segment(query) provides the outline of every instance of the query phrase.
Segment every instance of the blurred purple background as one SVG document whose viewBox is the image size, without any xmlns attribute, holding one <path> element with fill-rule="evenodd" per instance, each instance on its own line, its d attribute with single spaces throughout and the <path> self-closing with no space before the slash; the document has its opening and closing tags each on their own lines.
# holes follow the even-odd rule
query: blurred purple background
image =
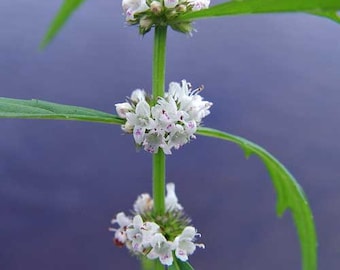
<svg viewBox="0 0 340 270">
<path fill-rule="evenodd" d="M 185 78 L 195 86 L 205 84 L 204 97 L 214 103 L 211 114 L 203 124 L 245 137 L 263 146 L 287 166 L 304 188 L 314 212 L 319 238 L 319 270 L 340 269 L 340 146 L 339 142 L 340 132 L 340 26 L 326 19 L 300 14 L 277 15 L 234 17 L 197 21 L 194 26 L 199 30 L 191 38 L 170 30 L 168 37 L 167 83 Z M 138 262 L 131 258 L 126 250 L 117 248 L 111 243 L 112 234 L 107 229 L 115 212 L 130 210 L 138 194 L 151 191 L 151 156 L 143 151 L 136 153 L 131 136 L 123 136 L 120 127 L 100 124 L 61 121 L 1 119 L 0 152 L 0 270 L 42 269 L 46 270 L 75 269 L 138 269 Z M 95 108 L 107 112 L 114 112 L 114 103 L 121 102 L 137 87 L 150 91 L 151 79 L 152 33 L 140 38 L 136 28 L 125 26 L 119 1 L 89 1 L 77 12 L 54 42 L 43 52 L 38 52 L 38 45 L 61 1 L 15 0 L 0 0 L 0 96 L 25 99 L 35 98 L 55 102 Z M 196 269 L 275 270 L 300 269 L 300 257 L 298 240 L 289 213 L 279 220 L 275 213 L 275 194 L 264 167 L 256 157 L 245 159 L 241 150 L 232 144 L 199 136 L 195 141 L 168 157 L 167 180 L 175 182 L 180 201 L 201 233 L 207 249 L 198 251 L 190 260 Z"/>
</svg>

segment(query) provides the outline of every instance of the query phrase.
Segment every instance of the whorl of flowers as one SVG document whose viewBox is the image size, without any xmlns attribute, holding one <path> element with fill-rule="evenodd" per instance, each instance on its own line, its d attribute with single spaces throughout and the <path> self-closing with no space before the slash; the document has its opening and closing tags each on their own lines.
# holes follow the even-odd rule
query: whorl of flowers
<svg viewBox="0 0 340 270">
<path fill-rule="evenodd" d="M 195 133 L 203 118 L 210 113 L 209 109 L 213 103 L 204 100 L 199 94 L 203 87 L 193 90 L 190 84 L 183 80 L 181 84 L 174 82 L 170 83 L 168 92 L 166 92 L 164 97 L 158 99 L 155 105 L 151 106 L 151 99 L 146 94 L 144 90 L 136 89 L 127 102 L 116 104 L 116 111 L 121 118 L 126 119 L 126 123 L 122 126 L 122 130 L 127 133 L 132 133 L 136 144 L 142 147 L 147 151 L 151 153 L 157 153 L 159 148 L 163 149 L 165 154 L 171 154 L 171 148 L 177 149 L 188 142 L 195 137 Z"/>
<path fill-rule="evenodd" d="M 147 33 L 154 25 L 170 25 L 174 30 L 186 33 L 191 33 L 192 29 L 191 22 L 179 22 L 175 20 L 179 17 L 178 16 L 187 12 L 196 11 L 210 7 L 209 6 L 210 0 L 122 0 L 122 7 L 128 24 L 135 25 L 139 24 L 140 33 L 143 34 Z"/>
<path fill-rule="evenodd" d="M 152 260 L 159 259 L 162 264 L 170 266 L 173 262 L 173 255 L 182 261 L 187 261 L 189 255 L 193 254 L 197 247 L 203 248 L 206 247 L 202 244 L 195 243 L 196 236 L 201 236 L 194 227 L 189 225 L 190 221 L 183 213 L 183 208 L 179 203 L 175 191 L 175 186 L 172 182 L 166 185 L 167 190 L 167 194 L 165 199 L 166 211 L 163 216 L 158 216 L 153 213 L 153 201 L 149 194 L 145 193 L 140 195 L 135 202 L 133 208 L 134 208 L 133 217 L 125 215 L 122 211 L 110 222 L 116 227 L 108 229 L 115 233 L 113 241 L 118 247 L 126 246 L 129 251 L 138 256 L 145 256 Z"/>
</svg>

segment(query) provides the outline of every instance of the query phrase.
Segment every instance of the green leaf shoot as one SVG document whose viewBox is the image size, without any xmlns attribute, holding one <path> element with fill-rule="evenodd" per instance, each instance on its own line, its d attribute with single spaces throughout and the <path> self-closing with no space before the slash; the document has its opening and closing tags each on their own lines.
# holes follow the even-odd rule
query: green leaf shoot
<svg viewBox="0 0 340 270">
<path fill-rule="evenodd" d="M 95 110 L 82 107 L 72 106 L 53 103 L 34 99 L 30 100 L 25 100 L 5 98 L 1 97 L 0 100 L 0 118 L 10 118 L 33 119 L 43 119 L 66 120 L 86 121 L 93 122 L 105 123 L 110 124 L 124 124 L 124 120 L 115 115 Z"/>
<path fill-rule="evenodd" d="M 64 1 L 53 20 L 50 25 L 40 45 L 41 49 L 45 48 L 54 38 L 65 24 L 67 21 L 71 16 L 80 6 L 82 4 L 86 1 L 84 0 L 64 0 Z"/>
<path fill-rule="evenodd" d="M 234 15 L 256 14 L 267 13 L 301 12 L 308 13 L 329 18 L 339 23 L 340 22 L 340 18 L 337 13 L 340 9 L 340 0 L 234 0 L 215 5 L 209 8 L 193 12 L 189 12 L 180 16 L 178 20 L 183 21 L 197 19 Z"/>
<path fill-rule="evenodd" d="M 277 159 L 264 149 L 258 145 L 243 138 L 224 132 L 215 129 L 205 128 L 202 127 L 198 129 L 197 134 L 229 141 L 237 144 L 243 149 L 246 155 L 255 154 L 262 160 L 268 171 L 276 191 L 277 195 L 277 213 L 280 217 L 288 209 L 291 211 L 298 234 L 300 242 L 303 270 L 317 270 L 317 239 L 313 217 L 306 197 L 302 189 L 293 176 Z"/>
</svg>

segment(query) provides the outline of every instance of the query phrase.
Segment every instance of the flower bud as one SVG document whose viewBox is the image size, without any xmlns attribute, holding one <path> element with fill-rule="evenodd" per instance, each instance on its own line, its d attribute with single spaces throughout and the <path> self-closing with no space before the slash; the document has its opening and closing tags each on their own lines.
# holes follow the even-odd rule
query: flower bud
<svg viewBox="0 0 340 270">
<path fill-rule="evenodd" d="M 126 113 L 130 111 L 132 111 L 133 108 L 132 107 L 129 103 L 125 102 L 123 103 L 119 103 L 115 104 L 116 110 L 116 111 L 119 116 L 120 117 L 125 119 L 126 117 Z"/>
<path fill-rule="evenodd" d="M 121 126 L 122 131 L 124 131 L 126 133 L 132 133 L 133 131 L 134 126 L 132 125 L 128 122 L 125 123 L 125 124 Z"/>
<path fill-rule="evenodd" d="M 145 91 L 140 89 L 137 89 L 133 91 L 131 95 L 131 101 L 135 103 L 136 105 L 139 101 L 144 100 L 145 100 L 146 95 Z"/>
<path fill-rule="evenodd" d="M 139 24 L 140 22 L 139 26 L 141 35 L 142 34 L 146 34 L 151 29 L 153 22 L 151 19 L 146 16 L 145 16 L 141 18 Z"/>
<path fill-rule="evenodd" d="M 152 1 L 154 2 L 151 2 L 150 6 L 150 10 L 155 14 L 159 14 L 162 10 L 162 5 L 161 3 L 157 1 Z"/>
<path fill-rule="evenodd" d="M 176 7 L 176 11 L 180 13 L 188 11 L 187 10 L 187 6 L 183 4 L 181 4 Z"/>
<path fill-rule="evenodd" d="M 173 30 L 178 31 L 184 33 L 186 33 L 191 34 L 193 30 L 192 23 L 190 22 L 179 22 L 181 23 L 172 24 L 170 25 Z"/>
</svg>

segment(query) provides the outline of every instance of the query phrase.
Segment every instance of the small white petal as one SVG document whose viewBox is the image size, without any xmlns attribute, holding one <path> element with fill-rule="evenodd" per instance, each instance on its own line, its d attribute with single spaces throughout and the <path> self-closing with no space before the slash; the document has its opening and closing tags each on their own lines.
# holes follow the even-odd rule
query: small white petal
<svg viewBox="0 0 340 270">
<path fill-rule="evenodd" d="M 143 117 L 149 117 L 150 115 L 150 107 L 148 103 L 144 100 L 139 101 L 136 107 L 136 110 L 135 111 L 138 116 Z"/>
<path fill-rule="evenodd" d="M 134 19 L 134 14 L 139 13 L 145 11 L 149 9 L 148 5 L 146 4 L 146 0 L 123 0 L 122 3 L 122 7 L 126 15 L 126 19 L 129 21 Z"/>
<path fill-rule="evenodd" d="M 166 240 L 166 238 L 160 233 L 156 233 L 153 237 L 151 241 L 151 244 L 152 248 L 147 257 L 151 259 L 155 259 L 158 257 L 162 264 L 167 265 L 171 265 L 173 261 L 172 252 L 175 248 L 175 247 L 172 242 Z"/>
<path fill-rule="evenodd" d="M 175 252 L 176 257 L 183 261 L 187 261 L 188 260 L 188 256 L 186 251 L 182 249 L 178 248 L 177 248 Z"/>
<path fill-rule="evenodd" d="M 126 231 L 127 227 L 131 225 L 132 220 L 128 217 L 122 212 L 121 212 L 116 215 L 116 218 L 111 221 L 112 224 L 118 224 L 119 227 L 117 228 L 109 228 L 109 230 L 115 232 L 114 241 L 114 242 L 117 246 L 121 247 L 126 243 L 127 239 Z"/>
<path fill-rule="evenodd" d="M 164 0 L 164 6 L 167 8 L 173 8 L 177 5 L 179 1 L 177 0 Z"/>
<path fill-rule="evenodd" d="M 146 95 L 145 91 L 140 89 L 137 89 L 133 91 L 130 98 L 134 103 L 137 103 L 142 100 L 145 100 Z"/>
<path fill-rule="evenodd" d="M 208 8 L 210 4 L 210 0 L 189 0 L 189 2 L 192 6 L 192 10 L 195 11 Z"/>
<path fill-rule="evenodd" d="M 148 212 L 152 210 L 153 206 L 153 201 L 149 194 L 145 193 L 144 193 L 139 196 L 138 197 L 133 206 L 135 212 L 139 214 L 145 214 L 145 212 Z"/>
<path fill-rule="evenodd" d="M 116 110 L 116 111 L 119 116 L 120 117 L 125 119 L 126 117 L 126 113 L 132 111 L 133 109 L 131 105 L 129 103 L 125 102 L 123 103 L 119 103 L 115 104 Z"/>
<path fill-rule="evenodd" d="M 136 215 L 133 219 L 133 226 L 136 228 L 141 228 L 141 227 L 143 224 L 143 220 L 141 216 L 140 215 Z"/>
<path fill-rule="evenodd" d="M 173 257 L 171 251 L 169 251 L 169 252 L 159 257 L 160 260 L 163 265 L 168 265 L 168 266 L 172 265 L 173 261 Z"/>
<path fill-rule="evenodd" d="M 184 208 L 178 203 L 178 199 L 175 193 L 175 184 L 173 183 L 168 183 L 166 186 L 167 194 L 165 200 L 165 206 L 167 211 L 176 211 L 181 210 Z"/>
<path fill-rule="evenodd" d="M 191 226 L 186 226 L 188 227 L 185 227 L 181 234 L 182 239 L 183 238 L 187 238 L 192 239 L 196 236 L 197 232 L 195 228 Z"/>
<path fill-rule="evenodd" d="M 117 223 L 120 226 L 118 227 L 122 227 L 127 226 L 131 224 L 131 220 L 130 218 L 126 216 L 124 212 L 120 212 L 115 216 L 117 217 L 110 222 L 113 224 Z"/>
<path fill-rule="evenodd" d="M 194 227 L 190 226 L 187 226 L 182 232 L 180 235 L 175 238 L 174 243 L 174 244 L 176 248 L 175 253 L 176 257 L 185 262 L 188 258 L 188 254 L 189 255 L 193 254 L 196 249 L 196 247 L 204 248 L 204 244 L 198 244 L 194 243 L 195 239 L 195 236 L 199 235 Z"/>
</svg>

